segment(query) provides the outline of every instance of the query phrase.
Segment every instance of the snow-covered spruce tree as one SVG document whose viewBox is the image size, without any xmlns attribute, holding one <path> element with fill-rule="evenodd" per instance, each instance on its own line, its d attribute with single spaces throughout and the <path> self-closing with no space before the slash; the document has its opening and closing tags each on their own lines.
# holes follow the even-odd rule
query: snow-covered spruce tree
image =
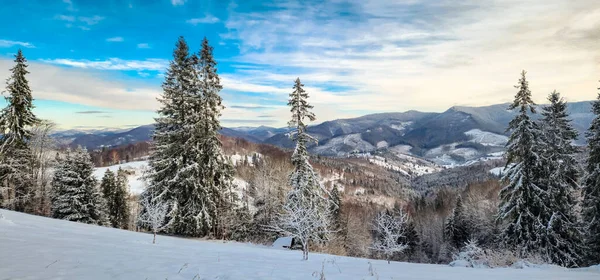
<svg viewBox="0 0 600 280">
<path fill-rule="evenodd" d="M 230 159 L 224 155 L 218 133 L 221 128 L 219 118 L 224 107 L 219 93 L 222 88 L 216 67 L 217 63 L 213 56 L 213 47 L 209 45 L 209 41 L 204 37 L 197 59 L 196 67 L 199 83 L 199 90 L 198 95 L 193 97 L 190 103 L 200 108 L 196 115 L 191 116 L 194 125 L 190 128 L 194 131 L 193 137 L 186 144 L 186 150 L 196 150 L 196 160 L 199 164 L 196 168 L 202 185 L 206 190 L 209 196 L 208 213 L 210 219 L 213 237 L 222 238 L 225 231 L 226 224 L 224 220 L 235 215 L 234 209 L 237 197 L 233 192 L 233 181 L 234 169 Z"/>
<path fill-rule="evenodd" d="M 90 224 L 105 225 L 109 223 L 106 211 L 106 203 L 97 185 L 97 181 L 93 174 L 93 166 L 90 156 L 85 149 L 78 148 L 73 152 L 69 152 L 64 159 L 60 159 L 55 171 L 52 183 L 52 215 L 54 218 Z"/>
<path fill-rule="evenodd" d="M 176 234 L 199 236 L 205 235 L 208 230 L 204 209 L 195 214 L 189 213 L 189 209 L 182 209 L 188 202 L 194 207 L 202 207 L 205 203 L 189 202 L 191 196 L 190 189 L 195 191 L 194 197 L 205 190 L 199 183 L 199 179 L 183 175 L 181 171 L 188 170 L 190 164 L 195 164 L 190 157 L 191 151 L 186 151 L 184 145 L 192 135 L 189 129 L 189 115 L 192 113 L 186 99 L 195 93 L 195 76 L 193 60 L 190 56 L 188 46 L 184 38 L 180 36 L 173 53 L 173 57 L 165 76 L 165 80 L 162 85 L 163 91 L 162 95 L 158 100 L 162 106 L 157 112 L 159 116 L 155 120 L 156 124 L 153 136 L 155 146 L 149 158 L 149 170 L 147 176 L 148 186 L 141 196 L 142 201 L 152 198 L 159 201 L 155 203 L 168 205 L 167 222 L 170 226 L 169 231 Z M 196 216 L 196 223 L 185 221 L 190 216 Z M 202 193 L 200 197 L 207 198 L 208 194 Z"/>
<path fill-rule="evenodd" d="M 303 259 L 308 260 L 309 242 L 323 242 L 327 240 L 330 233 L 331 216 L 330 211 L 330 201 L 327 191 L 320 182 L 317 174 L 309 162 L 309 156 L 306 145 L 315 139 L 306 132 L 305 118 L 311 121 L 315 120 L 315 115 L 309 110 L 313 108 L 308 102 L 308 93 L 303 89 L 303 85 L 298 77 L 295 82 L 288 104 L 291 108 L 292 118 L 288 125 L 297 129 L 291 135 L 296 142 L 296 146 L 292 156 L 292 162 L 294 169 L 289 178 L 289 184 L 292 189 L 289 194 L 283 211 L 274 230 L 292 236 L 302 243 L 303 251 Z"/>
<path fill-rule="evenodd" d="M 129 197 L 128 184 L 127 174 L 125 170 L 119 168 L 117 172 L 116 183 L 116 188 L 112 198 L 112 207 L 109 211 L 110 216 L 113 227 L 119 227 L 117 228 L 127 229 L 129 224 L 130 210 L 128 201 Z"/>
<path fill-rule="evenodd" d="M 447 218 L 445 226 L 444 234 L 445 240 L 451 244 L 456 248 L 459 248 L 465 244 L 469 240 L 470 236 L 470 229 L 473 227 L 469 223 L 468 217 L 465 214 L 461 196 L 458 196 L 455 206 L 451 215 Z"/>
<path fill-rule="evenodd" d="M 576 201 L 572 194 L 578 187 L 578 164 L 575 158 L 578 149 L 572 144 L 577 137 L 577 132 L 572 126 L 568 118 L 567 105 L 558 92 L 554 91 L 547 97 L 550 104 L 542 109 L 540 124 L 542 128 L 545 147 L 542 155 L 544 174 L 542 178 L 545 182 L 548 199 L 547 203 L 551 215 L 549 220 L 544 220 L 546 227 L 546 236 L 543 242 L 543 254 L 547 261 L 564 266 L 577 266 L 583 258 L 583 249 L 582 245 L 583 236 L 578 218 L 575 212 Z"/>
<path fill-rule="evenodd" d="M 539 251 L 544 235 L 546 226 L 544 222 L 549 218 L 546 191 L 540 179 L 543 175 L 540 168 L 541 159 L 540 150 L 543 146 L 540 140 L 540 130 L 537 124 L 531 120 L 529 113 L 535 113 L 534 103 L 531 97 L 531 93 L 525 76 L 527 72 L 523 71 L 519 81 L 518 90 L 513 103 L 509 106 L 510 111 L 516 109 L 518 114 L 509 124 L 508 129 L 511 133 L 507 146 L 506 156 L 507 160 L 505 173 L 502 179 L 505 185 L 500 192 L 500 200 L 499 211 L 497 219 L 502 226 L 501 241 L 504 245 L 516 250 L 517 255 L 522 256 Z"/>
<path fill-rule="evenodd" d="M 0 112 L 0 206 L 19 211 L 32 212 L 34 208 L 33 201 L 35 181 L 33 175 L 34 158 L 29 146 L 29 141 L 32 136 L 31 127 L 39 121 L 32 111 L 34 107 L 32 95 L 26 76 L 29 73 L 27 69 L 27 61 L 20 49 L 15 58 L 15 66 L 10 70 L 11 75 L 7 81 L 6 92 L 9 94 L 5 98 L 8 105 Z"/>
<path fill-rule="evenodd" d="M 129 213 L 127 185 L 127 180 L 125 171 L 119 168 L 116 178 L 113 171 L 107 170 L 101 182 L 101 189 L 106 203 L 106 207 L 110 223 L 112 227 L 125 229 L 128 227 L 129 217 Z"/>
<path fill-rule="evenodd" d="M 588 264 L 596 264 L 600 263 L 600 92 L 596 101 L 593 102 L 592 107 L 593 113 L 596 115 L 591 124 L 586 135 L 587 137 L 589 152 L 589 156 L 587 160 L 586 175 L 584 180 L 583 199 L 582 207 L 583 209 L 583 220 L 586 227 L 586 256 Z"/>
<path fill-rule="evenodd" d="M 388 262 L 389 263 L 395 254 L 401 253 L 408 248 L 408 244 L 401 241 L 406 240 L 406 232 L 408 224 L 408 217 L 402 210 L 397 210 L 393 213 L 386 211 L 378 213 L 373 223 L 374 240 L 372 248 L 375 251 L 383 254 Z"/>
<path fill-rule="evenodd" d="M 155 147 L 149 159 L 150 172 L 147 176 L 149 186 L 142 196 L 154 198 L 170 205 L 167 217 L 168 230 L 173 233 L 190 236 L 204 236 L 210 233 L 215 237 L 220 237 L 223 231 L 218 220 L 226 216 L 221 214 L 230 206 L 233 171 L 232 166 L 222 152 L 217 133 L 220 128 L 218 118 L 223 107 L 218 93 L 221 89 L 211 48 L 205 38 L 199 56 L 190 55 L 187 44 L 181 36 L 177 43 L 163 86 L 163 93 L 159 101 L 162 105 L 158 112 L 154 137 Z"/>
</svg>

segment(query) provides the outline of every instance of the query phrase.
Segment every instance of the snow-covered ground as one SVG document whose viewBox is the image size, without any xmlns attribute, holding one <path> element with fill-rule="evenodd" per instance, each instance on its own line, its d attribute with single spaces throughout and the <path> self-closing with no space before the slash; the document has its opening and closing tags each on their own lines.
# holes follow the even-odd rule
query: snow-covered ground
<svg viewBox="0 0 600 280">
<path fill-rule="evenodd" d="M 147 161 L 136 161 L 132 162 L 106 167 L 95 168 L 93 173 L 96 178 L 100 182 L 106 171 L 108 169 L 116 174 L 119 168 L 121 168 L 131 173 L 127 176 L 129 187 L 129 192 L 134 195 L 140 194 L 144 190 L 145 186 L 144 182 L 142 178 L 144 170 L 148 167 Z"/>
<path fill-rule="evenodd" d="M 472 137 L 470 141 L 481 144 L 485 146 L 503 146 L 508 142 L 508 137 L 504 135 L 497 134 L 490 132 L 484 131 L 477 129 L 473 129 L 466 132 L 465 131 L 465 135 Z"/>
<path fill-rule="evenodd" d="M 369 162 L 376 165 L 386 168 L 386 169 L 402 173 L 403 174 L 408 177 L 419 176 L 436 172 L 440 171 L 441 167 L 408 154 L 403 154 L 397 153 L 395 154 L 400 160 L 387 159 L 381 156 L 373 155 L 366 153 L 352 155 L 355 157 L 360 158 L 365 158 Z"/>
<path fill-rule="evenodd" d="M 466 280 L 523 279 L 557 280 L 562 279 L 595 280 L 600 279 L 600 270 L 592 268 L 571 270 L 552 266 L 522 269 L 505 268 L 501 269 L 481 269 L 454 267 L 439 265 L 402 263 L 344 257 L 322 254 L 311 254 L 308 261 L 301 261 L 301 252 L 247 244 L 207 241 L 161 236 L 157 236 L 157 244 L 152 244 L 152 236 L 147 234 L 57 220 L 8 211 L 0 210 L 4 218 L 0 218 L 0 279 L 162 279 L 176 280 L 209 279 L 318 279 L 322 271 L 326 280 L 345 279 L 412 279 Z"/>
<path fill-rule="evenodd" d="M 375 147 L 368 142 L 362 139 L 361 134 L 355 133 L 357 134 L 350 134 L 336 137 L 329 140 L 325 143 L 314 148 L 314 153 L 325 154 L 329 154 L 333 155 L 342 156 L 347 155 L 347 151 L 348 147 L 352 147 L 352 149 L 359 151 L 372 151 L 376 149 Z"/>
</svg>

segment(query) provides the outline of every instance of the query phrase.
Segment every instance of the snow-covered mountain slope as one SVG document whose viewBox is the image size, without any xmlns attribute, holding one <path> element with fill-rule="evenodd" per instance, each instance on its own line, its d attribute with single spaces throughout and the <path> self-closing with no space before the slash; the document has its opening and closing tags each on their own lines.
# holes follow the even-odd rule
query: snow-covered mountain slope
<svg viewBox="0 0 600 280">
<path fill-rule="evenodd" d="M 108 169 L 116 174 L 119 168 L 121 168 L 127 172 L 128 183 L 129 187 L 129 192 L 134 195 L 140 194 L 144 189 L 145 185 L 142 179 L 143 172 L 148 166 L 147 161 L 136 161 L 107 167 L 103 167 L 95 168 L 93 173 L 96 178 L 100 182 L 106 171 Z"/>
<path fill-rule="evenodd" d="M 464 133 L 468 136 L 472 137 L 470 142 L 478 143 L 485 146 L 503 146 L 509 141 L 507 136 L 494 133 L 480 130 L 481 129 L 473 129 Z"/>
<path fill-rule="evenodd" d="M 45 218 L 4 210 L 0 210 L 0 263 L 0 275 L 2 279 L 165 279 L 173 280 L 210 279 L 318 279 L 321 271 L 328 280 L 345 279 L 425 279 L 456 280 L 532 279 L 549 280 L 572 279 L 585 280 L 600 279 L 600 272 L 595 269 L 578 269 L 572 270 L 551 266 L 522 269 L 480 269 L 453 267 L 442 265 L 399 263 L 394 262 L 388 265 L 386 261 L 333 256 L 325 254 L 311 254 L 308 261 L 301 261 L 301 252 L 247 244 L 207 241 L 161 236 L 157 236 L 157 244 L 152 244 L 152 236 L 147 234 Z"/>
</svg>

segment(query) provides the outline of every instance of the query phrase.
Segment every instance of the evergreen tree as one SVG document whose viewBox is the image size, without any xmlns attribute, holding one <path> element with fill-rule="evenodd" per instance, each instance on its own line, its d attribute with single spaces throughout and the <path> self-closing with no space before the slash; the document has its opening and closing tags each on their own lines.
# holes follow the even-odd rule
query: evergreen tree
<svg viewBox="0 0 600 280">
<path fill-rule="evenodd" d="M 109 169 L 107 169 L 101 181 L 100 186 L 103 196 L 105 199 L 107 203 L 107 209 L 110 209 L 110 198 L 115 191 L 116 187 L 116 178 L 114 172 L 113 172 Z"/>
<path fill-rule="evenodd" d="M 223 230 L 219 219 L 226 217 L 223 212 L 231 210 L 233 167 L 223 154 L 218 136 L 220 124 L 218 119 L 223 108 L 219 94 L 221 87 L 216 71 L 216 63 L 212 55 L 212 49 L 205 38 L 199 56 L 190 55 L 187 43 L 180 36 L 163 85 L 163 93 L 159 101 L 162 105 L 158 112 L 154 137 L 156 147 L 150 157 L 149 163 L 151 171 L 148 175 L 149 187 L 142 196 L 151 197 L 169 205 L 167 217 L 168 230 L 173 233 L 191 236 L 204 236 L 211 233 L 216 237 L 221 237 Z"/>
<path fill-rule="evenodd" d="M 129 217 L 129 213 L 127 185 L 127 180 L 125 171 L 120 168 L 119 169 L 116 176 L 111 170 L 107 170 L 101 182 L 101 188 L 105 201 L 110 223 L 112 227 L 125 229 L 128 227 Z"/>
<path fill-rule="evenodd" d="M 565 266 L 577 266 L 582 257 L 583 248 L 581 242 L 583 237 L 575 210 L 576 203 L 573 193 L 578 187 L 578 166 L 575 156 L 577 149 L 572 143 L 577 137 L 577 132 L 572 126 L 568 118 L 567 105 L 558 92 L 554 91 L 548 97 L 550 104 L 544 107 L 542 113 L 541 125 L 543 132 L 544 144 L 543 159 L 544 175 L 541 179 L 545 181 L 547 201 L 551 215 L 549 220 L 544 220 L 546 227 L 546 238 L 543 245 L 548 261 Z"/>
<path fill-rule="evenodd" d="M 85 149 L 78 148 L 75 152 L 69 152 L 64 159 L 60 159 L 55 171 L 52 183 L 52 210 L 54 219 L 55 218 L 84 223 L 102 225 L 108 225 L 108 217 L 106 213 L 106 203 L 97 185 L 97 181 L 93 175 L 93 165 L 90 157 Z"/>
<path fill-rule="evenodd" d="M 330 205 L 329 210 L 331 214 L 332 222 L 331 227 L 332 225 L 332 230 L 339 231 L 342 227 L 341 206 L 341 202 L 342 204 L 340 193 L 337 187 L 337 186 L 334 185 L 331 192 L 330 193 L 330 198 L 331 202 Z"/>
<path fill-rule="evenodd" d="M 458 196 L 455 206 L 452 213 L 446 222 L 444 234 L 447 242 L 448 240 L 454 247 L 459 248 L 463 246 L 470 238 L 470 227 L 468 219 L 465 214 L 461 196 Z"/>
<path fill-rule="evenodd" d="M 296 142 L 296 146 L 292 156 L 292 162 L 294 169 L 289 178 L 289 184 L 292 188 L 288 196 L 280 222 L 279 229 L 298 238 L 302 243 L 303 247 L 304 259 L 308 259 L 308 243 L 314 241 L 325 241 L 329 232 L 330 218 L 330 201 L 328 197 L 328 193 L 319 181 L 318 176 L 309 162 L 309 157 L 306 145 L 315 139 L 306 132 L 305 118 L 313 122 L 316 116 L 309 110 L 313 108 L 308 102 L 308 94 L 303 88 L 299 78 L 295 80 L 294 90 L 290 95 L 288 104 L 291 108 L 292 118 L 288 125 L 297 129 L 291 135 Z"/>
<path fill-rule="evenodd" d="M 120 168 L 117 172 L 116 185 L 115 191 L 112 200 L 112 209 L 109 210 L 112 226 L 118 228 L 127 229 L 129 225 L 130 209 L 128 201 L 129 197 L 128 184 L 127 174 L 125 170 Z"/>
<path fill-rule="evenodd" d="M 600 263 L 600 94 L 599 92 L 597 100 L 593 102 L 592 107 L 593 112 L 596 116 L 593 120 L 587 133 L 587 137 L 589 152 L 589 156 L 587 160 L 586 172 L 586 176 L 584 180 L 583 199 L 583 219 L 586 226 L 586 234 L 587 258 L 590 264 L 596 264 Z"/>
<path fill-rule="evenodd" d="M 188 146 L 190 150 L 196 149 L 197 160 L 200 164 L 198 171 L 203 185 L 208 192 L 210 204 L 208 210 L 209 217 L 212 222 L 212 235 L 218 238 L 222 237 L 224 230 L 224 217 L 235 215 L 234 210 L 237 197 L 233 192 L 233 180 L 234 168 L 229 158 L 224 155 L 218 133 L 221 129 L 219 118 L 224 107 L 219 93 L 222 88 L 216 67 L 217 63 L 213 56 L 213 48 L 205 37 L 202 42 L 196 65 L 196 69 L 199 79 L 199 94 L 192 103 L 197 105 L 200 110 L 192 119 L 196 120 L 193 128 L 195 141 L 193 137 Z"/>
<path fill-rule="evenodd" d="M 5 98 L 8 105 L 0 112 L 0 202 L 4 206 L 19 211 L 31 212 L 33 208 L 32 201 L 34 194 L 34 182 L 33 173 L 34 159 L 29 146 L 29 141 L 32 136 L 31 127 L 39 121 L 32 111 L 34 107 L 32 95 L 26 76 L 29 73 L 27 69 L 27 61 L 20 49 L 14 59 L 16 64 L 11 70 L 11 75 L 7 81 L 6 91 L 9 95 Z"/>
<path fill-rule="evenodd" d="M 518 109 L 518 114 L 509 124 L 510 137 L 506 147 L 507 170 L 502 179 L 505 185 L 500 192 L 500 202 L 499 213 L 497 218 L 502 224 L 501 240 L 505 245 L 515 248 L 520 256 L 539 250 L 546 226 L 543 222 L 549 217 L 545 199 L 546 195 L 545 188 L 540 181 L 541 176 L 540 167 L 541 160 L 540 149 L 543 145 L 540 140 L 540 131 L 538 125 L 530 118 L 529 113 L 535 113 L 534 103 L 531 97 L 531 93 L 525 76 L 527 72 L 523 71 L 520 78 L 517 92 L 514 102 L 510 105 L 509 110 Z"/>
</svg>

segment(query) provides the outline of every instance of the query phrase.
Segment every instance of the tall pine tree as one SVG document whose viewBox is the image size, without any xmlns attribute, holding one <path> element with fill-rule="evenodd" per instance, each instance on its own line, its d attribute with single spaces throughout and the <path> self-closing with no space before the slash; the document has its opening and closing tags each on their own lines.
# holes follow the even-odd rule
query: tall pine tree
<svg viewBox="0 0 600 280">
<path fill-rule="evenodd" d="M 468 217 L 466 217 L 461 196 L 458 196 L 456 203 L 451 215 L 448 218 L 446 222 L 444 234 L 446 241 L 450 242 L 453 246 L 457 248 L 461 248 L 470 238 L 470 230 L 472 226 L 468 224 Z"/>
<path fill-rule="evenodd" d="M 546 226 L 543 222 L 549 216 L 545 201 L 546 195 L 545 187 L 540 183 L 541 172 L 540 164 L 541 160 L 540 151 L 541 143 L 539 126 L 530 118 L 529 113 L 535 113 L 535 105 L 531 97 L 531 93 L 526 77 L 526 72 L 522 71 L 519 83 L 516 87 L 518 90 L 513 103 L 509 106 L 509 110 L 517 110 L 517 115 L 509 124 L 508 130 L 512 132 L 507 145 L 506 158 L 507 156 L 506 172 L 502 179 L 505 185 L 500 192 L 500 205 L 497 219 L 503 226 L 501 237 L 504 244 L 517 250 L 518 255 L 523 256 L 539 251 Z"/>
<path fill-rule="evenodd" d="M 0 113 L 0 203 L 4 206 L 19 211 L 31 212 L 33 208 L 32 202 L 34 194 L 34 182 L 33 173 L 34 159 L 29 146 L 29 141 L 32 136 L 31 127 L 39 121 L 32 111 L 34 107 L 32 93 L 26 77 L 28 73 L 27 66 L 27 61 L 20 49 L 14 59 L 16 64 L 11 70 L 11 75 L 7 81 L 6 90 L 9 96 L 5 97 L 8 104 Z"/>
<path fill-rule="evenodd" d="M 141 200 L 158 199 L 160 203 L 168 205 L 167 222 L 171 226 L 168 230 L 174 233 L 189 234 L 180 227 L 183 217 L 182 208 L 185 203 L 182 199 L 191 180 L 187 180 L 179 174 L 188 163 L 188 155 L 185 151 L 183 145 L 190 135 L 185 126 L 188 114 L 186 98 L 193 90 L 193 63 L 189 56 L 189 48 L 183 37 L 179 37 L 173 55 L 173 59 L 168 67 L 162 87 L 164 94 L 157 100 L 161 103 L 161 107 L 157 112 L 159 116 L 155 120 L 156 124 L 153 137 L 155 145 L 149 158 L 149 165 L 150 169 L 147 175 L 148 187 L 142 195 Z M 204 189 L 198 188 L 199 192 Z"/>
<path fill-rule="evenodd" d="M 210 233 L 219 238 L 223 231 L 219 219 L 224 217 L 223 212 L 229 209 L 233 175 L 233 168 L 227 158 L 223 155 L 218 137 L 220 112 L 223 108 L 218 92 L 222 89 L 216 70 L 216 63 L 212 55 L 212 49 L 205 38 L 199 56 L 189 53 L 189 49 L 184 39 L 180 36 L 163 85 L 163 94 L 159 101 L 162 106 L 159 110 L 154 138 L 156 146 L 149 160 L 151 171 L 148 175 L 149 186 L 143 196 L 147 198 L 153 198 L 169 204 L 169 211 L 167 215 L 168 230 L 173 233 L 191 236 L 204 236 Z"/>
<path fill-rule="evenodd" d="M 600 263 L 600 94 L 599 92 L 597 100 L 593 102 L 592 107 L 593 112 L 596 116 L 593 120 L 589 129 L 586 135 L 587 137 L 589 152 L 589 156 L 587 160 L 586 172 L 586 176 L 584 180 L 583 199 L 583 219 L 586 226 L 586 234 L 587 258 L 590 264 L 596 264 Z"/>
<path fill-rule="evenodd" d="M 583 248 L 581 242 L 583 238 L 578 218 L 575 212 L 576 201 L 573 194 L 578 187 L 578 164 L 575 158 L 578 149 L 571 143 L 577 138 L 578 134 L 571 124 L 568 118 L 567 105 L 558 92 L 554 91 L 548 97 L 549 105 L 544 107 L 541 113 L 543 117 L 540 121 L 543 133 L 544 150 L 542 155 L 544 174 L 541 178 L 546 187 L 547 203 L 551 215 L 548 220 L 543 220 L 546 226 L 546 235 L 543 243 L 544 253 L 548 261 L 565 266 L 577 266 L 583 255 Z"/>
<path fill-rule="evenodd" d="M 302 220 L 311 221 L 310 224 L 319 226 L 302 228 L 295 228 L 291 231 L 304 231 L 302 240 L 303 244 L 304 258 L 308 259 L 308 242 L 325 240 L 329 231 L 332 206 L 327 191 L 319 181 L 319 178 L 309 161 L 309 155 L 307 149 L 307 144 L 315 139 L 307 133 L 306 128 L 305 120 L 314 121 L 316 116 L 310 111 L 313 107 L 308 102 L 308 93 L 304 90 L 299 78 L 297 78 L 294 87 L 294 91 L 290 94 L 290 98 L 288 104 L 291 108 L 292 118 L 289 123 L 290 127 L 295 127 L 295 131 L 291 134 L 296 142 L 296 146 L 292 156 L 292 162 L 294 169 L 289 178 L 289 184 L 292 188 L 289 194 L 284 209 L 293 209 L 285 213 L 283 219 L 288 221 L 296 219 L 295 215 L 305 215 Z M 310 214 L 310 218 L 305 216 Z"/>
<path fill-rule="evenodd" d="M 106 205 L 107 212 L 111 226 L 124 229 L 128 228 L 129 218 L 128 194 L 127 189 L 127 179 L 124 169 L 123 171 L 120 167 L 116 176 L 111 170 L 107 170 L 101 182 L 101 188 Z"/>
<path fill-rule="evenodd" d="M 60 159 L 54 174 L 52 183 L 52 215 L 54 218 L 90 224 L 105 225 L 109 223 L 106 211 L 106 202 L 103 198 L 96 179 L 93 174 L 94 168 L 91 158 L 85 149 L 78 148 L 75 152 L 68 152 L 65 158 Z"/>
<path fill-rule="evenodd" d="M 194 137 L 186 144 L 188 150 L 195 150 L 196 159 L 200 164 L 197 170 L 202 184 L 208 193 L 210 203 L 207 209 L 211 224 L 213 236 L 219 238 L 223 237 L 226 225 L 225 219 L 230 219 L 235 215 L 234 208 L 237 197 L 233 192 L 233 180 L 234 168 L 230 161 L 223 153 L 218 133 L 221 129 L 219 118 L 224 107 L 219 93 L 222 89 L 216 67 L 217 63 L 213 55 L 213 48 L 205 37 L 202 42 L 196 65 L 199 89 L 198 94 L 190 103 L 195 104 L 199 110 L 192 118 L 194 121 L 193 125 Z"/>
</svg>

